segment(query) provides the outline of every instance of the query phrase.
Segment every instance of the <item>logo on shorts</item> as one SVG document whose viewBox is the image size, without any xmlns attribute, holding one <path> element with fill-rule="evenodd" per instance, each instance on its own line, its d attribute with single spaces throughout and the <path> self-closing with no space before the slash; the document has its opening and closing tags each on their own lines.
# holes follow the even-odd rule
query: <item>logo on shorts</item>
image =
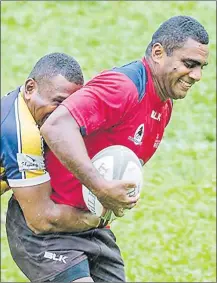
<svg viewBox="0 0 217 283">
<path fill-rule="evenodd" d="M 66 260 L 68 257 L 61 255 L 58 257 L 57 256 L 55 253 L 45 251 L 44 257 L 50 259 L 54 260 L 55 261 L 63 262 L 65 265 L 66 261 Z"/>
<path fill-rule="evenodd" d="M 129 136 L 128 139 L 132 141 L 137 145 L 141 145 L 142 144 L 142 140 L 144 135 L 144 124 L 141 124 L 137 129 L 134 135 L 134 137 Z"/>
<path fill-rule="evenodd" d="M 28 170 L 45 170 L 44 160 L 43 156 L 32 155 L 28 154 L 21 153 L 17 153 L 17 160 L 20 172 Z"/>
</svg>

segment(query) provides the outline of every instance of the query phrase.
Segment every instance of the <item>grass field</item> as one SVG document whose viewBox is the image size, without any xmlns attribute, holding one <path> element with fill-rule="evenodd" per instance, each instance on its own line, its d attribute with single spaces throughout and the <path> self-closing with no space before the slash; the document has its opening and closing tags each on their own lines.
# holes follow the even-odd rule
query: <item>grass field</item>
<svg viewBox="0 0 217 283">
<path fill-rule="evenodd" d="M 205 68 L 202 81 L 193 87 L 186 99 L 174 103 L 174 110 L 172 120 L 166 131 L 164 139 L 156 154 L 145 167 L 144 174 L 144 187 L 139 205 L 124 218 L 114 222 L 112 229 L 115 233 L 125 261 L 126 267 L 127 281 L 134 282 L 216 282 L 216 276 L 216 89 L 216 2 L 188 1 L 155 1 L 151 2 L 123 1 L 111 1 L 31 2 L 19 1 L 13 2 L 1 1 L 1 94 L 3 95 L 17 86 L 23 83 L 35 62 L 46 53 L 58 51 L 67 53 L 74 56 L 80 63 L 83 69 L 86 80 L 100 71 L 114 66 L 118 66 L 142 57 L 152 34 L 161 22 L 174 15 L 189 15 L 197 18 L 207 29 L 210 35 L 210 51 L 209 66 Z M 17 268 L 10 254 L 5 233 L 5 225 L 1 224 L 1 282 L 28 282 L 27 278 Z M 1 197 L 2 213 L 5 213 L 10 192 Z"/>
</svg>

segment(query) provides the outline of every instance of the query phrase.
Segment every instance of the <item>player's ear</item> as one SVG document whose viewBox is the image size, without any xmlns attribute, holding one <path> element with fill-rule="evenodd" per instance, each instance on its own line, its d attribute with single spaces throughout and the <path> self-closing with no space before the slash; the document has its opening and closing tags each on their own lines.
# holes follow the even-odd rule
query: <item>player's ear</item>
<svg viewBox="0 0 217 283">
<path fill-rule="evenodd" d="M 154 62 L 159 63 L 160 61 L 163 57 L 165 53 L 165 51 L 163 47 L 160 43 L 155 43 L 152 48 L 151 56 Z"/>
<path fill-rule="evenodd" d="M 31 99 L 32 94 L 36 92 L 37 92 L 38 88 L 37 82 L 33 79 L 32 78 L 28 78 L 25 83 L 24 90 L 24 95 L 27 100 Z"/>
</svg>

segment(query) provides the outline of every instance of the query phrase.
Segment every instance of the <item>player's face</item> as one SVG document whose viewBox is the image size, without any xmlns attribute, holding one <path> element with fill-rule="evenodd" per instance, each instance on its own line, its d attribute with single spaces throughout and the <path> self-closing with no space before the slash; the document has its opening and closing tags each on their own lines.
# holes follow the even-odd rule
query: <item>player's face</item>
<svg viewBox="0 0 217 283">
<path fill-rule="evenodd" d="M 161 83 L 166 92 L 167 96 L 173 99 L 181 99 L 185 97 L 188 91 L 194 83 L 200 81 L 202 74 L 202 70 L 205 65 L 207 65 L 208 53 L 208 46 L 200 43 L 190 38 L 189 38 L 181 48 L 174 50 L 171 56 L 164 55 L 163 63 L 161 66 L 161 76 L 162 80 Z"/>
<path fill-rule="evenodd" d="M 78 85 L 74 83 L 70 82 L 61 75 L 59 75 L 49 80 L 47 80 L 40 84 L 40 86 L 33 80 L 27 80 L 25 87 L 25 95 L 27 98 L 29 94 L 29 99 L 27 99 L 27 104 L 36 122 L 39 127 L 43 124 L 50 114 L 57 108 L 60 103 L 70 95 L 82 87 L 82 85 Z"/>
</svg>

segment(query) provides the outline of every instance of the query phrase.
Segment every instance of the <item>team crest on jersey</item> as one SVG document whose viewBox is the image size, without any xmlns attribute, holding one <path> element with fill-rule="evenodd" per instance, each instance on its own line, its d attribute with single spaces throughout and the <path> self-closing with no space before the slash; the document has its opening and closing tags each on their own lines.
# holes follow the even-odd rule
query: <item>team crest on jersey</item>
<svg viewBox="0 0 217 283">
<path fill-rule="evenodd" d="M 19 170 L 20 172 L 28 170 L 44 170 L 45 168 L 44 162 L 44 158 L 41 156 L 32 155 L 28 154 L 21 153 L 17 153 L 17 159 Z"/>
<path fill-rule="evenodd" d="M 137 145 L 141 145 L 142 144 L 142 140 L 144 135 L 144 124 L 141 124 L 137 129 L 134 135 L 134 137 L 129 136 L 128 139 L 132 141 Z"/>
</svg>

